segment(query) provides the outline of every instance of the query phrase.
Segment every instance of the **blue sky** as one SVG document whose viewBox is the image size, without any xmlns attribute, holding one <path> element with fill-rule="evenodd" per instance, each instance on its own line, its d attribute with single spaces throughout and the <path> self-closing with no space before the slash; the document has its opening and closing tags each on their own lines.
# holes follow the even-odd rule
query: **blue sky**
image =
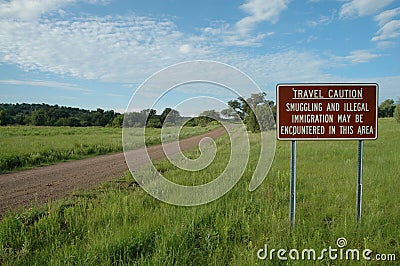
<svg viewBox="0 0 400 266">
<path fill-rule="evenodd" d="M 91 109 L 100 108 L 124 111 L 135 89 L 152 74 L 170 65 L 189 60 L 214 60 L 229 64 L 245 72 L 265 91 L 270 99 L 275 100 L 275 84 L 285 82 L 377 82 L 380 86 L 380 101 L 389 98 L 397 100 L 400 96 L 400 0 L 311 0 L 307 1 L 291 0 L 193 1 L 157 0 L 139 1 L 107 0 L 0 0 L 0 102 L 13 103 L 20 102 L 57 104 Z M 185 99 L 184 95 L 176 92 L 175 97 Z"/>
</svg>

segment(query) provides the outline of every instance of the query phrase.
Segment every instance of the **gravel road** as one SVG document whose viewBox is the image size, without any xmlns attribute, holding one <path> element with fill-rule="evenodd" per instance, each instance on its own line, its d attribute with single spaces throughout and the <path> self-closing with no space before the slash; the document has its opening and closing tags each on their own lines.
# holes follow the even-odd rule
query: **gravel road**
<svg viewBox="0 0 400 266">
<path fill-rule="evenodd" d="M 84 159 L 59 163 L 52 165 L 14 172 L 0 175 L 0 218 L 8 210 L 26 208 L 33 204 L 42 204 L 51 200 L 59 199 L 68 196 L 74 189 L 88 189 L 96 187 L 103 182 L 122 175 L 128 170 L 123 152 L 114 154 L 105 155 Z M 222 127 L 207 133 L 182 140 L 178 144 L 183 151 L 197 146 L 201 139 L 205 137 L 210 137 L 215 139 L 226 133 L 225 129 Z M 161 145 L 155 145 L 147 148 L 149 155 L 152 160 L 158 160 L 165 157 L 163 149 Z M 165 145 L 166 152 L 170 155 L 169 147 L 173 150 L 177 143 L 176 142 Z M 140 168 L 141 162 L 146 163 L 148 160 L 138 157 L 136 165 Z M 147 156 L 143 148 L 140 150 L 136 150 L 138 156 Z"/>
</svg>

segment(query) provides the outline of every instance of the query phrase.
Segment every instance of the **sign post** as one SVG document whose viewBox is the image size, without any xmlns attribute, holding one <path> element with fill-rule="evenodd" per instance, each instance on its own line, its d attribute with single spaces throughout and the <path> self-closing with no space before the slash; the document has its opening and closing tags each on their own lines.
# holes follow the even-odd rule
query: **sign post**
<svg viewBox="0 0 400 266">
<path fill-rule="evenodd" d="M 290 187 L 290 223 L 293 228 L 295 221 L 296 177 L 296 140 L 358 140 L 358 165 L 356 215 L 357 222 L 361 223 L 362 191 L 363 145 L 363 140 L 373 140 L 377 139 L 378 90 L 378 84 L 356 84 L 350 83 L 340 84 L 333 83 L 331 84 L 277 84 L 277 136 L 278 140 L 291 140 Z"/>
<path fill-rule="evenodd" d="M 290 175 L 290 224 L 292 228 L 294 227 L 295 223 L 295 215 L 296 195 L 296 141 L 294 140 L 292 141 L 291 142 L 291 154 Z"/>
<path fill-rule="evenodd" d="M 363 164 L 363 140 L 359 140 L 358 145 L 358 167 L 357 186 L 357 190 L 356 197 L 357 195 L 356 207 L 357 215 L 356 213 L 357 223 L 360 224 L 361 223 L 361 219 L 362 201 L 362 184 Z"/>
</svg>

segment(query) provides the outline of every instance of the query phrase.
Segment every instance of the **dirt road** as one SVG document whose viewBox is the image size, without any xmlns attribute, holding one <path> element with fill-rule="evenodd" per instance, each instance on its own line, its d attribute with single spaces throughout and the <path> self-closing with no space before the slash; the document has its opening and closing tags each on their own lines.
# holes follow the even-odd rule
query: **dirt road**
<svg viewBox="0 0 400 266">
<path fill-rule="evenodd" d="M 47 166 L 0 175 L 0 218 L 8 210 L 16 209 L 24 207 L 28 207 L 33 203 L 38 204 L 42 204 L 50 200 L 58 199 L 66 196 L 72 191 L 76 189 L 86 189 L 96 187 L 102 182 L 120 176 L 128 170 L 123 153 L 118 153 L 79 160 L 60 163 L 53 165 Z M 215 139 L 226 133 L 225 129 L 222 127 L 205 134 L 181 140 L 179 144 L 182 150 L 187 150 L 198 145 L 199 141 L 206 136 Z M 156 160 L 164 158 L 165 154 L 161 145 L 153 146 L 147 148 L 151 159 Z M 166 152 L 170 155 L 169 146 L 172 150 L 177 143 L 170 143 L 165 146 Z M 143 158 L 137 157 L 137 166 L 140 167 L 141 162 L 145 163 L 148 161 Z M 138 156 L 147 156 L 142 147 L 141 151 L 137 150 Z"/>
</svg>

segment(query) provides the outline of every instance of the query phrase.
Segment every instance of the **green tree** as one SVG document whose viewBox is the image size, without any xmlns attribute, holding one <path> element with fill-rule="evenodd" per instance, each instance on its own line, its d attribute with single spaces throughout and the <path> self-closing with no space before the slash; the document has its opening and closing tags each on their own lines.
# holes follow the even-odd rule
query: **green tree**
<svg viewBox="0 0 400 266">
<path fill-rule="evenodd" d="M 228 102 L 228 106 L 236 112 L 242 120 L 243 120 L 245 116 L 245 112 L 244 111 L 241 103 L 237 100 L 231 100 L 229 101 Z M 224 113 L 230 112 L 230 109 L 225 109 L 229 111 L 225 112 Z"/>
<path fill-rule="evenodd" d="M 37 109 L 33 111 L 31 115 L 30 120 L 32 124 L 33 125 L 38 126 L 42 126 L 46 125 L 46 124 L 48 117 L 46 111 L 43 109 Z"/>
<path fill-rule="evenodd" d="M 236 112 L 246 125 L 248 130 L 253 132 L 257 132 L 261 130 L 266 130 L 271 129 L 275 126 L 274 119 L 274 113 L 271 109 L 271 107 L 274 108 L 274 102 L 266 99 L 266 92 L 260 92 L 262 93 L 251 94 L 251 96 L 247 99 L 240 97 L 236 100 L 232 100 L 228 102 L 230 108 L 222 110 L 221 114 L 226 117 L 235 117 L 235 114 L 232 112 Z"/>
<path fill-rule="evenodd" d="M 174 124 L 176 124 L 180 117 L 181 117 L 179 111 L 172 109 L 168 114 L 168 115 L 165 121 L 166 122 Z"/>
<path fill-rule="evenodd" d="M 250 109 L 248 117 L 246 119 L 246 123 L 248 130 L 249 130 L 254 133 L 260 131 L 260 125 L 254 112 L 252 109 Z"/>
<path fill-rule="evenodd" d="M 131 113 L 126 113 L 124 116 L 124 126 L 129 127 L 141 127 L 145 126 L 146 120 L 146 115 L 142 112 L 129 112 Z"/>
<path fill-rule="evenodd" d="M 215 120 L 209 117 L 205 116 L 199 116 L 195 118 L 195 125 L 204 127 L 206 126 L 213 121 L 215 121 Z"/>
<path fill-rule="evenodd" d="M 251 96 L 248 100 L 247 98 L 247 102 L 254 107 L 259 105 L 262 104 L 266 104 L 267 102 L 266 98 L 265 100 L 266 94 L 265 92 L 260 92 L 262 93 L 252 94 L 251 95 Z"/>
<path fill-rule="evenodd" d="M 54 125 L 57 126 L 67 126 L 68 124 L 68 118 L 61 117 L 63 118 L 60 118 L 56 121 Z"/>
<path fill-rule="evenodd" d="M 0 125 L 5 125 L 9 124 L 9 118 L 6 111 L 4 110 L 0 110 Z"/>
<path fill-rule="evenodd" d="M 224 117 L 228 118 L 232 118 L 234 119 L 238 117 L 238 115 L 232 108 L 229 108 L 221 110 L 221 115 Z"/>
<path fill-rule="evenodd" d="M 271 103 L 266 103 L 268 104 L 263 104 L 256 106 L 255 111 L 256 117 L 258 118 L 260 129 L 261 131 L 270 130 L 274 128 L 275 124 L 274 113 L 272 109 L 269 105 Z"/>
<path fill-rule="evenodd" d="M 176 124 L 177 120 L 179 119 L 180 115 L 178 111 L 170 108 L 165 108 L 161 115 L 160 116 L 160 120 L 163 125 L 165 122 L 173 124 Z"/>
<path fill-rule="evenodd" d="M 187 120 L 184 122 L 184 126 L 190 127 L 194 127 L 197 126 L 197 122 L 196 120 L 197 116 L 196 118 L 191 118 Z"/>
<path fill-rule="evenodd" d="M 145 109 L 139 112 L 143 114 L 148 118 L 146 119 L 150 119 L 155 116 L 156 116 L 156 110 L 152 109 Z"/>
<path fill-rule="evenodd" d="M 81 125 L 80 120 L 76 117 L 70 117 L 66 119 L 67 126 L 76 127 L 80 126 Z"/>
<path fill-rule="evenodd" d="M 112 127 L 122 127 L 124 119 L 124 115 L 120 114 L 118 115 L 113 119 L 112 123 Z"/>
<path fill-rule="evenodd" d="M 384 101 L 379 105 L 378 112 L 378 116 L 381 117 L 393 117 L 394 111 L 396 107 L 396 106 L 393 99 L 388 99 Z"/>
<path fill-rule="evenodd" d="M 100 126 L 104 126 L 108 125 L 111 126 L 114 118 L 115 116 L 115 115 L 114 111 L 110 110 L 111 111 L 106 111 L 102 113 L 102 116 L 100 122 Z"/>
<path fill-rule="evenodd" d="M 147 122 L 146 126 L 152 128 L 161 128 L 162 126 L 162 124 L 159 118 L 155 117 L 151 117 L 153 118 L 150 118 Z"/>
<path fill-rule="evenodd" d="M 6 119 L 4 119 L 4 112 L 2 115 L 3 117 L 1 123 L 6 124 L 11 124 L 24 125 L 28 124 L 35 125 L 45 125 L 49 126 L 73 124 L 77 126 L 88 126 L 99 125 L 103 126 L 108 125 L 112 125 L 113 120 L 118 114 L 113 111 L 105 111 L 99 108 L 95 111 L 91 111 L 83 109 L 62 106 L 54 105 L 53 106 L 46 104 L 29 104 L 25 103 L 19 104 L 20 103 L 12 104 L 0 104 L 0 110 L 4 110 L 6 115 Z M 80 121 L 76 124 L 76 119 Z M 75 119 L 68 119 L 72 117 Z"/>
<path fill-rule="evenodd" d="M 160 116 L 160 120 L 162 124 L 164 123 L 167 117 L 172 110 L 171 108 L 165 108 L 161 115 Z"/>
<path fill-rule="evenodd" d="M 213 119 L 218 120 L 221 118 L 219 112 L 218 112 L 213 109 L 214 110 L 208 110 L 204 111 L 199 115 L 202 116 L 208 117 Z"/>
<path fill-rule="evenodd" d="M 10 124 L 24 125 L 25 115 L 20 113 L 19 113 L 14 116 L 15 117 L 10 117 Z"/>
</svg>

